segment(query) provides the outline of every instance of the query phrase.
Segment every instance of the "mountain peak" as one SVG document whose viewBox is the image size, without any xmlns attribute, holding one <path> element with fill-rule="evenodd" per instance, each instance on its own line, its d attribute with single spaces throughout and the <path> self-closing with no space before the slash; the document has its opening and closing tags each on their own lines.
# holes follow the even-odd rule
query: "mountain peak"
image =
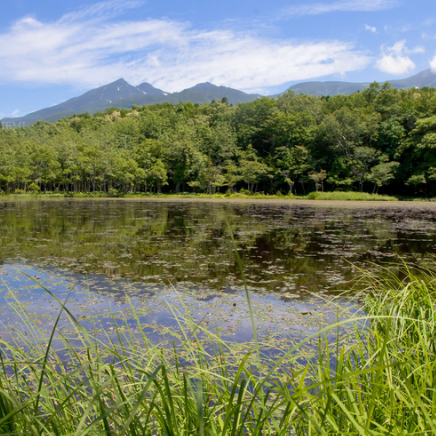
<svg viewBox="0 0 436 436">
<path fill-rule="evenodd" d="M 113 82 L 112 82 L 105 86 L 118 85 L 124 85 L 129 83 L 123 78 L 121 78 L 117 80 Z"/>
<path fill-rule="evenodd" d="M 215 89 L 219 87 L 209 82 L 203 82 L 205 83 L 200 83 L 189 89 L 202 90 L 206 90 Z"/>
<path fill-rule="evenodd" d="M 145 82 L 135 87 L 138 89 L 145 95 L 168 95 L 168 93 L 166 93 L 160 89 L 156 88 L 150 84 L 146 82 Z"/>
</svg>

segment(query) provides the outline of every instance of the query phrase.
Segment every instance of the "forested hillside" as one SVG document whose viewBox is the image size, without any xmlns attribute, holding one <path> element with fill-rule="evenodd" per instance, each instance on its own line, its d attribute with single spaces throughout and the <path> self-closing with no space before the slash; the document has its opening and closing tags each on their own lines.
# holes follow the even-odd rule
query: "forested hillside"
<svg viewBox="0 0 436 436">
<path fill-rule="evenodd" d="M 31 189 L 92 192 L 203 192 L 212 193 L 244 189 L 274 194 L 278 191 L 302 194 L 315 190 L 351 190 L 410 195 L 436 196 L 436 90 L 431 88 L 400 90 L 384 85 L 372 84 L 370 88 L 358 93 L 328 97 L 317 97 L 289 92 L 277 99 L 261 98 L 249 103 L 231 106 L 224 100 L 202 105 L 188 103 L 173 105 L 167 103 L 121 110 L 113 109 L 91 116 L 87 114 L 64 119 L 52 124 L 41 121 L 27 128 L 3 128 L 0 132 L 0 188 L 5 192 Z"/>
</svg>

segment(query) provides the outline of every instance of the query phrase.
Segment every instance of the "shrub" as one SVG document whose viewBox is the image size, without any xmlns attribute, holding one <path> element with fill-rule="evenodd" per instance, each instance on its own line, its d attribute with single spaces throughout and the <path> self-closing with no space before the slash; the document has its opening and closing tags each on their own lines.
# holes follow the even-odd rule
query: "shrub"
<svg viewBox="0 0 436 436">
<path fill-rule="evenodd" d="M 246 189 L 242 188 L 241 188 L 239 192 L 241 194 L 248 195 L 246 196 L 251 196 L 252 194 L 252 192 Z"/>
<path fill-rule="evenodd" d="M 40 187 L 34 183 L 31 183 L 33 184 L 29 185 L 28 190 L 32 192 L 33 193 L 34 193 L 40 192 Z"/>
<path fill-rule="evenodd" d="M 318 194 L 320 193 L 316 192 L 312 192 L 308 194 L 307 197 L 309 199 L 315 200 L 318 199 L 319 195 Z"/>
<path fill-rule="evenodd" d="M 119 195 L 119 191 L 115 188 L 110 188 L 107 193 L 108 197 L 118 197 Z"/>
</svg>

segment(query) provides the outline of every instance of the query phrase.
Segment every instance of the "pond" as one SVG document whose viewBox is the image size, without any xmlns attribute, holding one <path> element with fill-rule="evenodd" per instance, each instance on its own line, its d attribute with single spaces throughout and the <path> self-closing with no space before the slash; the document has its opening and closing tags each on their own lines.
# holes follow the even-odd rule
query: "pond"
<svg viewBox="0 0 436 436">
<path fill-rule="evenodd" d="M 223 338 L 243 343 L 253 338 L 243 285 L 235 253 L 236 248 L 242 261 L 247 284 L 252 295 L 257 329 L 264 342 L 270 341 L 275 347 L 313 332 L 336 319 L 338 303 L 342 308 L 357 310 L 345 295 L 335 300 L 334 307 L 328 304 L 339 292 L 351 286 L 350 281 L 357 276 L 359 267 L 398 261 L 398 256 L 410 262 L 426 262 L 431 260 L 436 247 L 436 209 L 415 207 L 324 208 L 298 203 L 160 202 L 156 201 L 69 200 L 5 202 L 0 204 L 0 278 L 0 312 L 2 321 L 0 336 L 7 337 L 12 329 L 23 329 L 23 309 L 41 325 L 41 330 L 48 333 L 60 306 L 41 288 L 40 283 L 62 300 L 72 288 L 68 306 L 81 323 L 98 335 L 110 335 L 116 322 L 125 322 L 138 333 L 140 329 L 156 341 L 174 334 L 178 323 L 172 310 L 180 308 L 180 314 L 190 313 L 194 320 L 218 329 Z M 68 329 L 68 319 L 62 319 L 61 328 Z M 140 327 L 133 313 L 133 308 L 138 312 Z M 231 241 L 230 230 L 234 234 L 235 245 Z"/>
</svg>

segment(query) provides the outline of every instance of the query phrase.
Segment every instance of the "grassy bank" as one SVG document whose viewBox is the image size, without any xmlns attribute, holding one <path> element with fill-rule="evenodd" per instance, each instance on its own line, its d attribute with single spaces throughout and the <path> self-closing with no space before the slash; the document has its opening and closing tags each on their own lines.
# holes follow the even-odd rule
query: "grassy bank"
<svg viewBox="0 0 436 436">
<path fill-rule="evenodd" d="M 407 268 L 398 275 L 364 273 L 361 280 L 368 285 L 363 294 L 367 315 L 330 326 L 274 359 L 262 354 L 262 345 L 247 344 L 247 354 L 242 357 L 233 353 L 232 343 L 225 342 L 200 322 L 184 317 L 173 308 L 184 335 L 183 343 L 153 345 L 145 335 L 133 336 L 129 326 L 116 325 L 116 341 L 109 334 L 106 341 L 98 341 L 68 312 L 68 303 L 59 302 L 59 318 L 66 313 L 70 318 L 74 333 L 64 334 L 54 323 L 52 337 L 44 339 L 37 323 L 21 311 L 25 333 L 10 331 L 11 341 L 0 340 L 1 360 L 0 383 L 0 435 L 186 435 L 403 435 L 436 433 L 436 390 L 435 301 L 436 283 L 432 272 L 422 272 L 418 278 Z M 347 321 L 353 327 L 352 340 L 338 336 L 331 341 L 331 334 Z M 315 341 L 314 354 L 308 354 L 306 345 Z"/>
<path fill-rule="evenodd" d="M 434 199 L 413 198 L 397 197 L 374 194 L 355 192 L 313 192 L 305 196 L 283 195 L 267 195 L 259 193 L 255 193 L 249 194 L 247 190 L 245 193 L 221 194 L 182 193 L 178 194 L 152 194 L 136 193 L 109 195 L 103 192 L 89 193 L 66 193 L 52 192 L 32 194 L 28 193 L 1 195 L 0 199 L 32 199 L 55 198 L 132 198 L 136 199 L 145 198 L 169 199 L 173 198 L 177 199 L 181 198 L 190 199 L 240 199 L 263 200 L 321 200 L 344 201 L 395 201 L 404 200 L 433 201 Z"/>
</svg>

